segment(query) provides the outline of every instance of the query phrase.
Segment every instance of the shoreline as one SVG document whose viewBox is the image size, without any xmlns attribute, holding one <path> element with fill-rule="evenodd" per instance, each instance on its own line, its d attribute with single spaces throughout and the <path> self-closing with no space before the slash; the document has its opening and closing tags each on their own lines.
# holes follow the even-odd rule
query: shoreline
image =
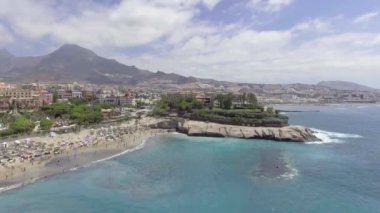
<svg viewBox="0 0 380 213">
<path fill-rule="evenodd" d="M 195 121 L 186 121 L 181 124 L 178 121 L 166 118 L 161 118 L 145 117 L 138 124 L 133 121 L 121 123 L 116 126 L 101 127 L 97 129 L 84 129 L 76 133 L 66 133 L 52 137 L 53 136 L 43 136 L 25 139 L 25 142 L 19 142 L 8 149 L 18 151 L 17 155 L 9 162 L 1 162 L 0 169 L 0 193 L 22 187 L 40 180 L 73 171 L 94 164 L 117 157 L 124 154 L 143 148 L 146 142 L 149 138 L 175 131 L 190 136 L 223 137 L 228 137 L 246 139 L 267 139 L 281 141 L 305 142 L 318 139 L 308 128 L 293 126 L 282 128 L 259 128 L 240 126 L 235 126 Z M 58 154 L 49 152 L 49 155 L 42 154 L 37 158 L 26 159 L 22 158 L 25 153 L 30 153 L 34 150 L 32 154 L 36 153 L 36 148 L 40 147 L 43 143 L 43 149 L 61 149 Z M 32 141 L 38 145 L 33 146 L 27 145 L 27 141 Z"/>
<path fill-rule="evenodd" d="M 0 193 L 19 188 L 53 176 L 62 174 L 95 164 L 100 162 L 114 158 L 130 152 L 141 149 L 149 138 L 168 133 L 168 130 L 160 129 L 152 129 L 142 126 L 138 126 L 133 132 L 129 132 L 123 135 L 111 139 L 102 137 L 94 139 L 90 145 L 82 147 L 76 148 L 71 147 L 64 150 L 59 154 L 47 156 L 42 156 L 41 159 L 28 161 L 24 160 L 14 160 L 10 167 L 0 166 Z M 74 141 L 79 138 L 87 137 L 90 131 L 104 131 L 103 127 L 95 130 L 85 129 L 77 133 L 66 133 L 53 138 L 47 136 L 31 138 L 30 140 L 48 141 L 47 144 L 54 144 L 56 145 L 65 140 Z M 116 127 L 109 127 L 112 128 L 126 128 L 130 127 L 130 123 L 123 123 Z"/>
</svg>

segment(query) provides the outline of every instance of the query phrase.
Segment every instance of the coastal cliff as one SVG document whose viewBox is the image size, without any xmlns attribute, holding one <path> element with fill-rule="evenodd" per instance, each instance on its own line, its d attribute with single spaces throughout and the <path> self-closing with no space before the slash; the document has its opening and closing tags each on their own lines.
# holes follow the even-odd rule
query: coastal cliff
<svg viewBox="0 0 380 213">
<path fill-rule="evenodd" d="M 153 128 L 159 128 L 176 129 L 178 132 L 186 134 L 189 136 L 221 137 L 226 137 L 246 139 L 262 139 L 278 141 L 291 142 L 307 142 L 320 141 L 320 139 L 316 137 L 311 129 L 301 126 L 270 127 L 255 127 L 241 126 L 227 125 L 214 123 L 210 123 L 197 121 L 193 121 L 189 120 L 180 122 L 174 119 L 169 119 L 157 123 Z"/>
</svg>

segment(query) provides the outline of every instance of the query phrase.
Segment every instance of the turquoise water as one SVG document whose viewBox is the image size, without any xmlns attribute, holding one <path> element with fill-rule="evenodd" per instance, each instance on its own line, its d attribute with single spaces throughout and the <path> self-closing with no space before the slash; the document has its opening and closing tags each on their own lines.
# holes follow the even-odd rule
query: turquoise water
<svg viewBox="0 0 380 213">
<path fill-rule="evenodd" d="M 335 212 L 380 212 L 380 105 L 336 105 L 334 106 L 281 106 L 282 109 L 319 110 L 319 112 L 288 113 L 293 124 L 304 124 L 320 130 L 320 135 L 326 143 L 312 144 L 282 143 L 269 141 L 210 138 L 192 138 L 177 134 L 150 139 L 143 149 L 69 173 L 44 180 L 20 189 L 0 194 L 0 212 Z"/>
</svg>

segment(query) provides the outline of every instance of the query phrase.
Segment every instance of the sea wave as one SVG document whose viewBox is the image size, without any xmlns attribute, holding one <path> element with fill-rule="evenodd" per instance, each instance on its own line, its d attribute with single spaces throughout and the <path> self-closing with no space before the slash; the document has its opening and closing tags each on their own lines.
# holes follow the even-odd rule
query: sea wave
<svg viewBox="0 0 380 213">
<path fill-rule="evenodd" d="M 147 139 L 146 139 L 141 142 L 143 143 L 141 143 L 135 147 L 130 149 L 128 149 L 120 153 L 113 155 L 109 157 L 94 161 L 84 166 L 87 166 L 99 163 L 105 161 L 118 157 L 127 153 L 128 153 L 142 149 L 145 146 Z"/>
<path fill-rule="evenodd" d="M 298 170 L 296 168 L 292 167 L 289 165 L 287 165 L 288 169 L 289 170 L 285 173 L 279 176 L 278 179 L 288 180 L 292 180 L 293 179 L 299 175 Z"/>
<path fill-rule="evenodd" d="M 337 143 L 343 143 L 345 139 L 360 138 L 364 137 L 363 136 L 356 134 L 352 134 L 336 132 L 331 132 L 323 130 L 317 129 L 312 129 L 312 130 L 317 138 L 321 139 L 321 141 L 309 142 L 306 143 L 309 144 L 318 144 Z"/>
<path fill-rule="evenodd" d="M 15 184 L 9 186 L 3 187 L 0 188 L 0 193 L 1 193 L 12 190 L 28 185 L 33 183 L 39 180 L 41 178 L 35 178 L 24 182 Z"/>
</svg>

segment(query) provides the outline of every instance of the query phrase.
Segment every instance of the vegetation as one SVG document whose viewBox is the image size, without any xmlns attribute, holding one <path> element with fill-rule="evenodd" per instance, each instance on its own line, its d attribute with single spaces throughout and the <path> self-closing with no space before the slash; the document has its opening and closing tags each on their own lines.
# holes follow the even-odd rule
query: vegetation
<svg viewBox="0 0 380 213">
<path fill-rule="evenodd" d="M 0 131 L 0 137 L 8 136 L 23 133 L 28 133 L 32 132 L 35 126 L 35 122 L 39 121 L 41 130 L 49 130 L 54 124 L 56 120 L 62 121 L 63 124 L 72 123 L 83 125 L 98 123 L 103 120 L 102 109 L 109 109 L 115 107 L 110 105 L 98 104 L 92 104 L 83 100 L 75 99 L 71 99 L 70 102 L 56 102 L 50 105 L 44 106 L 39 110 L 35 111 L 20 111 L 18 115 L 13 114 L 5 113 L 0 114 L 0 121 L 1 127 L 6 127 Z"/>
<path fill-rule="evenodd" d="M 53 94 L 53 103 L 56 103 L 59 97 L 58 92 L 56 89 Z"/>
<path fill-rule="evenodd" d="M 85 99 L 77 98 L 72 98 L 68 100 L 70 101 L 69 102 L 74 105 L 82 105 L 87 104 L 87 101 Z"/>
<path fill-rule="evenodd" d="M 258 101 L 256 95 L 252 93 L 245 93 L 237 95 L 231 94 L 233 93 L 229 93 L 227 94 L 218 94 L 215 98 L 219 106 L 219 108 L 228 110 L 233 108 L 238 109 L 254 109 L 258 107 Z M 233 102 L 238 102 L 234 106 Z"/>
<path fill-rule="evenodd" d="M 34 124 L 32 121 L 24 116 L 18 116 L 11 124 L 10 122 L 9 128 L 10 132 L 15 133 L 13 134 L 23 133 L 27 133 L 32 131 L 35 125 Z"/>
<path fill-rule="evenodd" d="M 145 103 L 141 101 L 137 101 L 136 104 L 136 108 L 138 108 L 142 107 L 146 105 Z"/>
<path fill-rule="evenodd" d="M 224 109 L 230 109 L 232 108 L 232 104 L 234 99 L 234 95 L 231 93 L 227 93 L 229 94 L 218 94 L 216 97 L 217 102 L 218 100 L 219 108 Z"/>
<path fill-rule="evenodd" d="M 230 93 L 226 94 L 217 94 L 214 99 L 215 102 L 210 104 L 204 104 L 200 102 L 192 95 L 171 94 L 162 97 L 161 101 L 158 102 L 154 108 L 153 113 L 161 116 L 176 112 L 181 117 L 189 119 L 210 122 L 214 122 L 224 124 L 236 125 L 259 126 L 284 126 L 288 124 L 288 119 L 286 116 L 278 115 L 272 107 L 267 108 L 266 110 L 258 103 L 257 98 L 253 93 L 245 93 L 237 95 Z"/>
<path fill-rule="evenodd" d="M 194 110 L 195 109 L 202 109 L 204 106 L 192 95 L 170 94 L 171 95 L 166 95 L 162 96 L 160 101 L 157 103 L 153 110 L 154 115 L 155 114 L 162 115 L 169 112 L 178 112 L 185 111 L 190 112 Z"/>
<path fill-rule="evenodd" d="M 276 114 L 276 113 L 273 107 L 268 107 L 266 111 L 267 113 L 272 115 Z"/>
<path fill-rule="evenodd" d="M 50 130 L 50 129 L 54 123 L 54 121 L 50 119 L 46 118 L 45 118 L 41 120 L 40 123 L 40 128 L 43 130 Z"/>
<path fill-rule="evenodd" d="M 188 119 L 209 122 L 214 122 L 224 124 L 234 125 L 253 126 L 274 126 L 279 127 L 284 126 L 288 124 L 288 118 L 285 116 L 273 114 L 265 111 L 253 110 L 221 110 L 223 109 L 215 110 L 203 109 L 201 110 L 197 110 L 191 113 L 186 113 L 183 117 Z"/>
<path fill-rule="evenodd" d="M 50 116 L 52 116 L 55 118 L 62 117 L 63 115 L 70 114 L 70 111 L 71 113 L 73 107 L 71 104 L 67 103 L 53 103 L 53 104 L 46 106 L 42 107 L 42 109 L 41 110 Z"/>
<path fill-rule="evenodd" d="M 74 107 L 73 107 L 70 113 L 70 119 L 71 119 L 77 122 L 75 123 L 82 124 L 86 124 L 97 123 L 101 122 L 103 118 L 101 112 L 101 108 L 98 106 L 90 106 L 82 105 L 78 105 Z"/>
<path fill-rule="evenodd" d="M 75 99 L 72 103 L 55 103 L 48 106 L 42 108 L 42 111 L 46 112 L 50 116 L 57 118 L 67 118 L 79 124 L 88 124 L 101 122 L 103 117 L 102 116 L 101 109 L 104 107 L 100 105 L 88 105 L 84 103 L 86 102 L 80 101 Z M 108 108 L 108 105 L 105 105 L 104 108 Z"/>
</svg>

